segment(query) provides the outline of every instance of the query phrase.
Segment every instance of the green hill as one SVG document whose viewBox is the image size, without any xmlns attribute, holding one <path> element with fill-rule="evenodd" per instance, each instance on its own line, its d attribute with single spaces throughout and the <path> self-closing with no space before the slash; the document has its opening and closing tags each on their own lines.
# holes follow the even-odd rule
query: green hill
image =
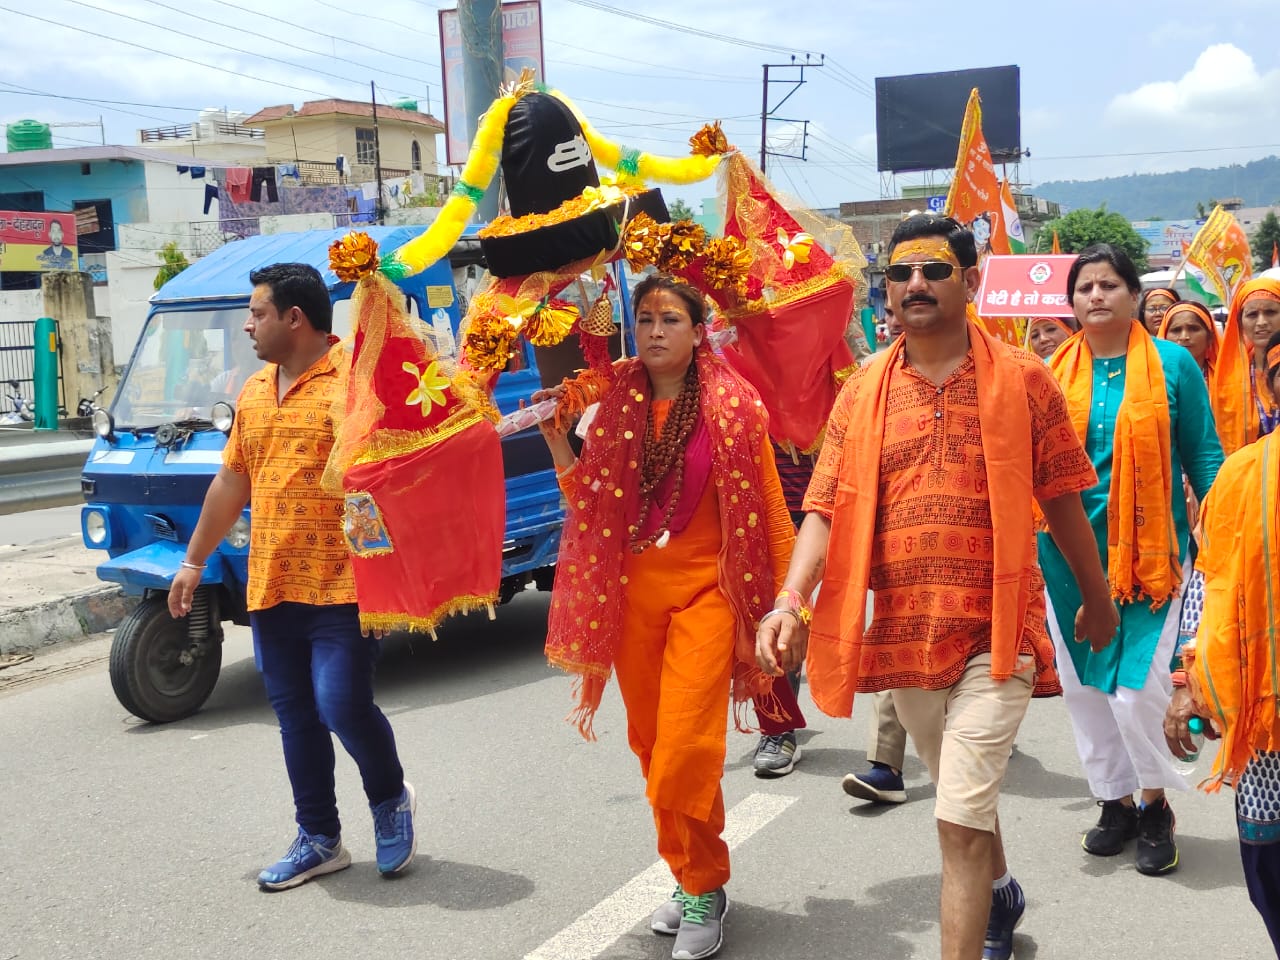
<svg viewBox="0 0 1280 960">
<path fill-rule="evenodd" d="M 1260 207 L 1280 203 L 1280 157 L 1274 156 L 1244 164 L 1212 168 L 1198 168 L 1162 174 L 1140 174 L 1087 181 L 1048 181 L 1033 187 L 1034 195 L 1061 203 L 1065 209 L 1095 208 L 1105 203 L 1108 209 L 1122 214 L 1132 220 L 1194 218 L 1197 214 L 1196 202 L 1208 204 L 1211 199 L 1240 198 L 1246 207 Z"/>
</svg>

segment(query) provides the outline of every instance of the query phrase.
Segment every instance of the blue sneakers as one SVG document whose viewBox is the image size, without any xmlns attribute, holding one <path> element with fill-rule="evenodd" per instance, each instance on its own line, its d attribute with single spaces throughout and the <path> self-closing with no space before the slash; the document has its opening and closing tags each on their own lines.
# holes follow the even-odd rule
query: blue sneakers
<svg viewBox="0 0 1280 960">
<path fill-rule="evenodd" d="M 862 774 L 850 773 L 843 778 L 842 785 L 844 792 L 853 797 L 880 804 L 901 804 L 907 800 L 903 778 L 888 765 L 877 762 L 872 762 L 868 771 Z"/>
<path fill-rule="evenodd" d="M 413 786 L 406 781 L 401 796 L 371 807 L 374 823 L 378 871 L 385 876 L 394 875 L 408 866 L 416 853 L 416 841 L 413 818 L 416 807 L 416 799 Z"/>
<path fill-rule="evenodd" d="M 297 837 L 283 858 L 259 873 L 258 882 L 261 890 L 278 891 L 298 886 L 315 877 L 343 870 L 351 864 L 350 854 L 343 846 L 340 838 L 309 834 L 300 828 Z"/>
<path fill-rule="evenodd" d="M 1002 889 L 993 891 L 992 902 L 987 931 L 984 943 L 983 960 L 1010 960 L 1013 955 L 1013 935 L 1015 930 L 1022 921 L 1026 906 L 1023 892 L 1016 880 L 1011 879 L 1009 884 Z"/>
</svg>

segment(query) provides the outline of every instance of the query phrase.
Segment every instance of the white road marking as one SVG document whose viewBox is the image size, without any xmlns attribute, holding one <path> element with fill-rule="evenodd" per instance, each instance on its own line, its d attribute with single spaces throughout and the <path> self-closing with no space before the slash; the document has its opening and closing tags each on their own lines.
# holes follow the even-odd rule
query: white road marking
<svg viewBox="0 0 1280 960">
<path fill-rule="evenodd" d="M 592 960 L 648 916 L 673 890 L 673 879 L 665 861 L 659 860 L 526 956 L 523 960 Z M 731 851 L 747 840 L 788 808 L 798 797 L 759 793 L 752 793 L 727 812 L 723 836 Z"/>
</svg>

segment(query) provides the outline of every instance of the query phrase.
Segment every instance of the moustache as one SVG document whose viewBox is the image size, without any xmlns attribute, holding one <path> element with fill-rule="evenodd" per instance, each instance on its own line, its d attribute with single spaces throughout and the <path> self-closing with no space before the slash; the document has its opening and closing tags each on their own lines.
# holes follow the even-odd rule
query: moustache
<svg viewBox="0 0 1280 960">
<path fill-rule="evenodd" d="M 909 296 L 902 301 L 902 306 L 905 308 L 918 303 L 920 304 L 937 305 L 937 300 L 926 295 L 917 294 Z"/>
</svg>

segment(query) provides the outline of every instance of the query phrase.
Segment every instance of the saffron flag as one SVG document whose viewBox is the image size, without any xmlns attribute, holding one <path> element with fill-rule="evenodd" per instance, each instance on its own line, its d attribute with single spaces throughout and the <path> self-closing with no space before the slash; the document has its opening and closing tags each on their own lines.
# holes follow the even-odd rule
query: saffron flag
<svg viewBox="0 0 1280 960">
<path fill-rule="evenodd" d="M 981 102 L 978 89 L 973 87 L 968 101 L 962 125 L 956 164 L 944 211 L 973 230 L 978 251 L 979 265 L 988 254 L 1009 254 L 1011 249 L 1003 212 L 1002 191 L 981 126 Z M 1022 338 L 1015 322 L 1001 318 L 982 318 L 983 324 L 992 335 L 1015 345 L 1021 345 Z"/>
<path fill-rule="evenodd" d="M 1229 303 L 1236 287 L 1252 276 L 1251 254 L 1247 236 L 1235 218 L 1220 205 L 1217 205 L 1186 249 L 1186 259 L 1201 269 L 1217 289 L 1219 300 Z"/>
<path fill-rule="evenodd" d="M 1273 254 L 1271 264 L 1272 268 L 1280 267 L 1280 243 L 1273 241 Z"/>
<path fill-rule="evenodd" d="M 1010 181 L 1006 179 L 1001 182 L 1001 211 L 1010 254 L 1024 254 L 1027 250 L 1023 229 L 1016 208 L 1016 204 L 1012 193 Z"/>
<path fill-rule="evenodd" d="M 1052 244 L 1051 253 L 1057 255 L 1062 253 L 1060 243 L 1059 236 L 1057 230 L 1055 229 L 1052 234 Z"/>
</svg>

